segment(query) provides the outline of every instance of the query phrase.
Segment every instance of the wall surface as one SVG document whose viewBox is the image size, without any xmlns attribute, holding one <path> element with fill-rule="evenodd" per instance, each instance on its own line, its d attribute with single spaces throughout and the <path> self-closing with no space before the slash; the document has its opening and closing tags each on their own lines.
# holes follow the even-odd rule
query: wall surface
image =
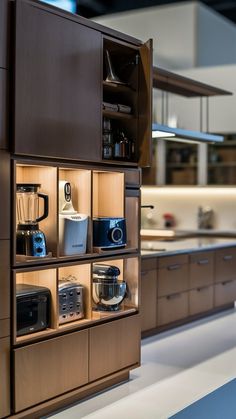
<svg viewBox="0 0 236 419">
<path fill-rule="evenodd" d="M 175 216 L 177 229 L 197 229 L 197 215 L 199 206 L 210 207 L 214 210 L 214 229 L 225 230 L 236 230 L 236 187 L 223 188 L 217 187 L 146 187 L 142 187 L 142 205 L 154 205 L 154 210 L 146 209 L 142 209 L 142 228 L 163 228 L 164 224 L 163 213 L 171 213 Z"/>
<path fill-rule="evenodd" d="M 136 37 L 142 40 L 153 38 L 154 44 L 154 64 L 169 69 L 178 69 L 191 68 L 197 66 L 202 66 L 226 64 L 236 62 L 236 26 L 230 21 L 199 2 L 192 1 L 184 2 L 141 9 L 133 11 L 101 16 L 93 20 L 97 22 Z"/>
<path fill-rule="evenodd" d="M 190 69 L 183 71 L 178 71 L 179 74 L 229 91 L 234 94 L 231 96 L 217 96 L 209 98 L 209 121 L 208 128 L 209 132 L 236 133 L 236 119 L 235 115 L 236 103 L 236 64 L 232 65 L 215 66 Z M 174 95 L 169 95 L 169 118 L 175 118 L 178 127 L 190 129 L 195 129 L 199 130 L 200 126 L 200 99 L 188 99 Z M 203 109 L 203 121 L 204 123 L 203 130 L 207 130 L 205 107 Z"/>
</svg>

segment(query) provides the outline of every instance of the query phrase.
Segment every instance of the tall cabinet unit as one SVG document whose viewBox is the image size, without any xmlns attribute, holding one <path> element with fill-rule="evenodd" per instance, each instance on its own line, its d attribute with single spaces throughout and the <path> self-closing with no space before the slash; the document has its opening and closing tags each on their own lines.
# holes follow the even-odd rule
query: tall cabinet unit
<svg viewBox="0 0 236 419">
<path fill-rule="evenodd" d="M 3 205 L 1 205 L 0 216 L 0 301 L 0 417 L 4 417 L 10 414 L 10 250 L 11 246 L 10 239 L 10 171 L 10 156 L 7 150 L 7 145 L 9 140 L 8 125 L 8 92 L 9 70 L 8 44 L 9 36 L 9 2 L 6 0 L 0 1 L 0 187 Z"/>
<path fill-rule="evenodd" d="M 141 167 L 150 165 L 151 114 L 152 46 L 150 41 L 145 44 L 133 38 L 42 3 L 28 0 L 3 0 L 0 5 L 0 17 L 5 25 L 0 25 L 0 106 L 2 111 L 0 118 L 0 186 L 4 205 L 1 210 L 0 251 L 1 270 L 0 275 L 0 418 L 17 415 L 18 418 L 37 417 L 110 386 L 128 379 L 130 370 L 140 364 L 140 245 L 139 241 Z M 105 153 L 108 144 L 110 154 Z"/>
</svg>

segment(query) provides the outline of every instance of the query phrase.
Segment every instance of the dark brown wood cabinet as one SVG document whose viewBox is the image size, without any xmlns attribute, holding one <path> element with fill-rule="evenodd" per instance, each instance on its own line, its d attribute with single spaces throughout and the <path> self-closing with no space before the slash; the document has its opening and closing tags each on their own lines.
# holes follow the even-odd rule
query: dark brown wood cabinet
<svg viewBox="0 0 236 419">
<path fill-rule="evenodd" d="M 7 83 L 8 71 L 5 69 L 0 68 L 0 150 L 2 149 L 6 149 L 8 144 L 8 119 L 7 108 L 8 104 L 7 99 Z"/>
<path fill-rule="evenodd" d="M 140 361 L 140 316 L 133 316 L 123 319 L 114 321 L 114 322 L 98 326 L 90 329 L 89 334 L 90 347 L 89 354 L 89 381 L 93 381 L 110 374 L 128 367 L 138 366 Z"/>
<path fill-rule="evenodd" d="M 14 350 L 14 363 L 15 367 L 14 371 L 15 391 L 15 413 L 61 394 L 81 386 L 88 382 L 88 331 L 86 330 L 31 345 Z"/>
<path fill-rule="evenodd" d="M 188 271 L 189 267 L 188 262 L 188 254 L 185 255 L 169 256 L 161 258 L 158 261 L 158 298 L 164 296 L 177 293 L 188 290 L 189 286 L 189 275 Z"/>
<path fill-rule="evenodd" d="M 141 322 L 141 330 L 144 331 L 152 329 L 157 326 L 157 268 L 156 259 L 152 258 L 148 259 L 144 259 L 142 262 L 142 268 L 141 275 L 142 279 L 141 296 L 141 304 L 140 308 Z"/>
<path fill-rule="evenodd" d="M 34 0 L 1 0 L 0 6 L 0 186 L 2 201 L 0 224 L 0 283 L 1 287 L 0 304 L 0 417 L 15 415 L 20 418 L 38 417 L 76 400 L 129 378 L 129 371 L 140 364 L 140 289 L 140 256 L 139 247 L 141 171 L 137 165 L 148 165 L 150 161 L 152 84 L 151 70 L 152 42 L 145 44 L 138 40 L 80 17 Z M 40 191 L 49 196 L 49 216 L 41 221 L 39 227 L 46 236 L 48 254 L 45 258 L 36 258 L 32 255 L 18 255 L 16 243 L 17 213 L 16 183 L 40 183 Z M 88 236 L 86 254 L 64 255 L 59 246 L 59 183 L 62 179 L 73 184 L 72 200 L 75 210 L 88 217 Z M 17 327 L 17 284 L 40 285 L 50 289 L 50 306 L 48 328 L 20 336 Z M 117 103 L 130 104 L 132 108 L 132 115 L 112 115 L 122 130 L 126 129 L 134 144 L 132 159 L 103 159 L 103 107 L 104 93 Z M 95 263 L 111 263 L 120 268 L 119 281 L 125 281 L 128 288 L 118 311 L 99 311 L 93 296 L 93 267 Z M 104 251 L 94 246 L 93 233 L 93 217 L 126 218 L 127 244 L 125 248 Z M 61 325 L 59 319 L 59 280 L 70 275 L 83 287 L 84 317 Z M 104 53 L 109 46 L 114 64 L 122 62 L 127 69 L 122 71 L 122 77 L 126 75 L 127 85 L 123 87 L 105 83 Z"/>
<path fill-rule="evenodd" d="M 0 181 L 1 201 L 2 203 L 0 213 L 1 214 L 0 219 L 0 240 L 5 239 L 10 240 L 10 227 L 11 205 L 11 192 L 10 175 L 11 171 L 10 160 L 10 154 L 3 150 L 0 150 Z"/>
<path fill-rule="evenodd" d="M 150 162 L 152 87 L 152 41 L 143 44 L 138 41 L 128 42 L 111 29 L 106 34 L 106 28 L 93 24 L 73 15 L 66 16 L 55 9 L 50 10 L 43 5 L 25 0 L 16 3 L 15 68 L 15 99 L 14 143 L 12 148 L 15 153 L 36 156 L 70 159 L 82 161 L 132 165 L 149 166 Z M 103 117 L 108 118 L 113 126 L 112 150 L 115 148 L 115 137 L 117 130 L 127 136 L 129 143 L 118 157 L 112 152 L 110 158 L 104 157 L 103 134 Z M 105 82 L 106 78 L 104 57 L 107 50 L 111 53 L 114 66 L 118 66 L 126 82 L 125 86 Z M 103 102 L 131 106 L 131 114 L 103 110 Z M 130 147 L 130 153 L 126 152 Z"/>
<path fill-rule="evenodd" d="M 0 281 L 0 319 L 6 319 L 10 318 L 10 240 L 0 240 Z"/>
<path fill-rule="evenodd" d="M 8 0 L 1 0 L 0 3 L 0 68 L 8 68 L 9 66 L 9 60 L 8 62 L 9 56 L 9 36 L 10 14 L 10 1 Z"/>
<path fill-rule="evenodd" d="M 8 332 L 8 336 L 3 337 L 2 338 L 0 334 L 0 418 L 7 417 L 10 413 L 10 343 L 9 330 Z M 2 322 L 6 322 L 0 319 L 0 331 L 2 327 Z"/>
<path fill-rule="evenodd" d="M 141 297 L 142 305 L 141 309 L 142 317 L 142 329 L 143 336 L 167 329 L 217 311 L 233 307 L 236 296 L 236 247 L 228 247 L 212 251 L 206 250 L 190 253 L 159 257 L 154 257 L 149 259 L 143 258 L 141 264 L 142 273 L 141 290 Z M 153 296 L 156 292 L 157 285 L 157 298 L 156 303 Z M 152 315 L 156 312 L 156 326 Z M 147 285 L 146 278 L 148 279 L 150 288 L 145 286 Z M 153 270 L 148 270 L 151 266 Z"/>
<path fill-rule="evenodd" d="M 66 18 L 60 15 L 53 9 L 51 13 L 39 4 L 33 4 L 24 0 L 16 3 L 16 45 L 15 68 L 15 121 L 14 152 L 21 154 L 92 161 L 99 161 L 101 153 L 100 147 L 101 117 L 101 51 L 102 45 L 101 33 L 70 19 L 70 15 Z"/>
</svg>

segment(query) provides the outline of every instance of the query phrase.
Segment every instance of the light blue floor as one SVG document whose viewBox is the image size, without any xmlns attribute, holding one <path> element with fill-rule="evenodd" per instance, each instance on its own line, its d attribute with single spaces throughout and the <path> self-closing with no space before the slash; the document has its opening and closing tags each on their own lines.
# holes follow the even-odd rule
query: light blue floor
<svg viewBox="0 0 236 419">
<path fill-rule="evenodd" d="M 164 419 L 168 418 L 232 380 L 236 378 L 236 310 L 231 310 L 223 314 L 217 315 L 143 340 L 142 345 L 142 366 L 131 372 L 131 378 L 129 382 L 99 394 L 94 397 L 85 400 L 51 416 L 55 419 L 144 419 Z M 232 419 L 224 415 L 221 419 Z M 202 415 L 197 419 L 205 419 Z M 186 419 L 194 419 L 189 415 Z M 224 397 L 223 403 L 228 400 Z M 207 419 L 211 419 L 208 415 Z"/>
<path fill-rule="evenodd" d="M 192 404 L 178 413 L 170 417 L 169 419 L 221 419 L 236 419 L 236 378 L 198 401 Z"/>
</svg>

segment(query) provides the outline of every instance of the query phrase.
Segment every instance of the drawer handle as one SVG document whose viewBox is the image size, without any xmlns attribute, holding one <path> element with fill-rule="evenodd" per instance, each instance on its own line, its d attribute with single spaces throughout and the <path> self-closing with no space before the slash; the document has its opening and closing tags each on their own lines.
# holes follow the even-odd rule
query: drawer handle
<svg viewBox="0 0 236 419">
<path fill-rule="evenodd" d="M 235 280 L 228 280 L 223 282 L 222 283 L 223 287 L 224 286 L 228 284 L 233 282 Z"/>
<path fill-rule="evenodd" d="M 201 259 L 203 260 L 199 260 L 197 263 L 200 265 L 206 265 L 210 262 L 209 261 L 208 259 Z"/>
<path fill-rule="evenodd" d="M 224 261 L 232 260 L 233 256 L 231 255 L 225 255 L 223 258 Z"/>
<path fill-rule="evenodd" d="M 176 294 L 169 295 L 165 298 L 169 300 L 176 298 L 177 298 L 182 294 L 180 293 L 174 293 Z"/>
<path fill-rule="evenodd" d="M 148 273 L 148 271 L 141 271 L 141 276 L 146 276 Z"/>
<path fill-rule="evenodd" d="M 166 268 L 169 270 L 177 270 L 181 268 L 181 265 L 179 264 L 172 264 L 174 265 L 170 265 Z"/>
<path fill-rule="evenodd" d="M 208 286 L 204 286 L 197 288 L 197 291 L 200 292 L 203 290 L 207 289 L 210 287 Z"/>
</svg>

